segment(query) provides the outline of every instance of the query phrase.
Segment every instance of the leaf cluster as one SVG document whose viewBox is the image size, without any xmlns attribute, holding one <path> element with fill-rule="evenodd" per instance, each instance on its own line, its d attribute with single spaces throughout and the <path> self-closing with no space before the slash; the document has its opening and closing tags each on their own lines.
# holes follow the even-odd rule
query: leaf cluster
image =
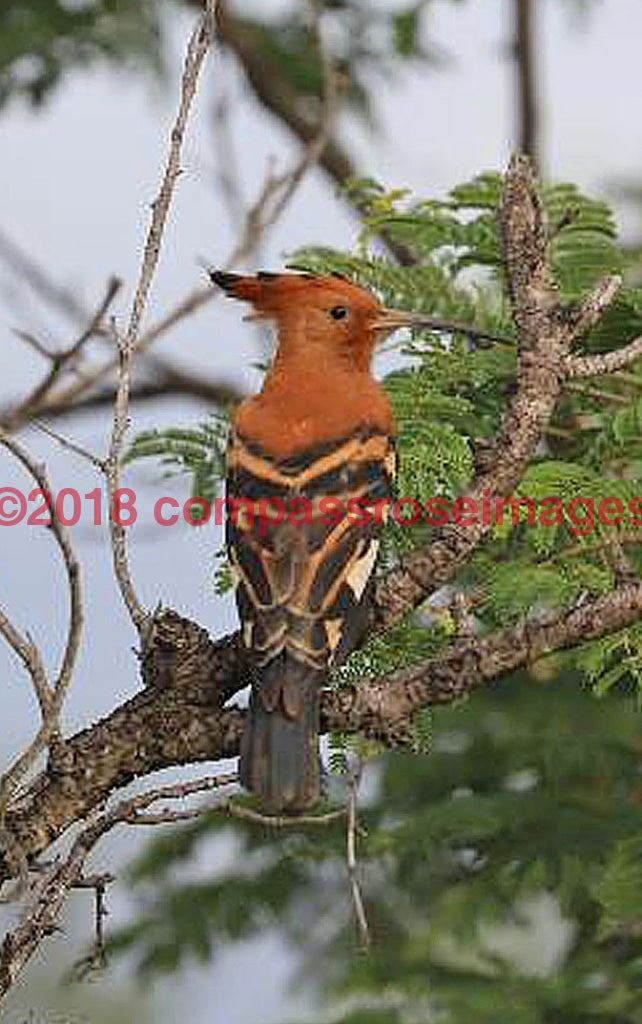
<svg viewBox="0 0 642 1024">
<path fill-rule="evenodd" d="M 23 97 L 38 105 L 58 86 L 67 72 L 106 60 L 137 72 L 160 72 L 169 19 L 164 16 L 173 5 L 202 10 L 198 0 L 166 0 L 150 4 L 147 0 L 89 0 L 83 3 L 68 3 L 63 0 L 4 0 L 0 12 L 0 107 L 13 97 Z M 423 2 L 408 2 L 391 11 L 375 9 L 365 0 L 325 0 L 324 6 L 333 63 L 346 85 L 346 98 L 355 111 L 371 125 L 376 122 L 372 85 L 373 76 L 388 79 L 399 65 L 409 61 L 437 62 L 441 56 L 436 44 L 425 44 L 422 28 Z M 260 13 L 250 18 L 235 10 L 226 16 L 234 19 L 235 34 L 243 37 L 243 47 L 252 51 L 298 111 L 308 118 L 317 116 L 323 88 L 323 69 L 310 29 L 310 6 L 305 3 L 294 2 L 276 17 Z"/>
<path fill-rule="evenodd" d="M 93 0 L 80 4 L 65 3 L 61 0 L 6 0 L 0 7 L 0 108 L 13 97 L 23 97 L 35 104 L 40 104 L 70 70 L 89 67 L 102 60 L 137 71 L 142 67 L 160 72 L 162 66 L 161 23 L 157 5 L 134 0 Z"/>
</svg>

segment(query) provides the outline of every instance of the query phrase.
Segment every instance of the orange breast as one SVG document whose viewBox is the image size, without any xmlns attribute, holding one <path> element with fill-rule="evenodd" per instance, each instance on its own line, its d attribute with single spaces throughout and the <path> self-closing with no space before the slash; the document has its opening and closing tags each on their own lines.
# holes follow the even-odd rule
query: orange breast
<svg viewBox="0 0 642 1024">
<path fill-rule="evenodd" d="M 394 426 L 388 397 L 379 384 L 367 373 L 331 373 L 317 374 L 309 372 L 304 375 L 275 375 L 268 378 L 262 392 L 244 401 L 237 411 L 234 424 L 237 431 L 246 438 L 258 442 L 264 450 L 277 458 L 284 458 L 329 440 L 348 436 L 360 426 L 371 426 L 388 435 L 394 434 Z"/>
</svg>

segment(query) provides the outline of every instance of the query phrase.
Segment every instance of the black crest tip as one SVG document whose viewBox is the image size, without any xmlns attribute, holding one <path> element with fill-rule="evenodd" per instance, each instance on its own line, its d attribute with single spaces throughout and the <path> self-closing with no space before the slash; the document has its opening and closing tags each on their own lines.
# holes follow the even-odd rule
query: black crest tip
<svg viewBox="0 0 642 1024">
<path fill-rule="evenodd" d="M 207 272 L 212 282 L 229 294 L 234 288 L 239 279 L 240 275 L 225 271 L 208 268 Z"/>
</svg>

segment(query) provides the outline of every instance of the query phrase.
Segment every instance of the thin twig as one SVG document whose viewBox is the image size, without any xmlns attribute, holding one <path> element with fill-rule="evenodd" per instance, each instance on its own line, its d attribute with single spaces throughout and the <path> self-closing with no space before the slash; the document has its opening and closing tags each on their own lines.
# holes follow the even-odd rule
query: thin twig
<svg viewBox="0 0 642 1024">
<path fill-rule="evenodd" d="M 124 603 L 136 628 L 141 631 L 148 615 L 137 598 L 128 560 L 125 525 L 114 514 L 116 494 L 120 486 L 120 474 L 125 440 L 129 425 L 129 413 L 131 378 L 134 356 L 139 340 L 140 326 L 145 312 L 152 283 L 159 260 L 166 225 L 176 183 L 181 171 L 180 165 L 182 148 L 191 106 L 195 96 L 200 72 L 214 36 L 216 0 L 206 0 L 206 10 L 192 34 L 187 49 L 180 89 L 180 98 L 177 115 L 171 132 L 167 160 L 158 195 L 152 205 L 152 216 L 144 248 L 140 271 L 127 329 L 123 339 L 115 331 L 118 350 L 118 382 L 114 410 L 113 425 L 107 461 L 106 472 L 110 513 L 109 523 L 114 569 Z"/>
<path fill-rule="evenodd" d="M 214 106 L 213 117 L 213 127 L 215 139 L 217 184 L 234 230 L 243 216 L 244 204 L 240 183 L 239 165 L 230 128 L 230 99 L 228 91 L 224 87 Z"/>
<path fill-rule="evenodd" d="M 31 678 L 42 716 L 46 716 L 49 710 L 51 699 L 47 675 L 40 652 L 36 645 L 12 623 L 4 611 L 0 607 L 0 631 L 9 645 L 21 660 Z M 0 815 L 2 802 L 0 798 Z"/>
<path fill-rule="evenodd" d="M 84 620 L 83 590 L 80 564 L 76 557 L 69 532 L 54 513 L 55 499 L 45 467 L 35 461 L 26 449 L 14 438 L 0 430 L 0 442 L 21 464 L 32 477 L 40 489 L 50 495 L 52 513 L 50 529 L 58 547 L 66 572 L 70 604 L 67 636 L 60 667 L 51 687 L 44 670 L 42 657 L 29 637 L 23 638 L 14 626 L 10 628 L 5 615 L 0 616 L 0 630 L 22 660 L 29 671 L 41 710 L 42 723 L 33 740 L 5 773 L 2 779 L 0 798 L 0 820 L 5 813 L 8 800 L 20 781 L 33 766 L 46 746 L 59 736 L 60 728 L 59 717 L 72 677 L 80 647 Z"/>
<path fill-rule="evenodd" d="M 115 876 L 109 873 L 84 875 L 69 888 L 76 890 L 82 890 L 91 889 L 94 894 L 94 935 L 92 947 L 88 954 L 77 962 L 74 966 L 72 975 L 75 980 L 83 980 L 90 974 L 95 975 L 97 971 L 102 971 L 107 965 L 107 954 L 104 935 L 104 923 L 109 913 L 106 904 L 106 895 L 108 886 L 115 881 Z"/>
<path fill-rule="evenodd" d="M 86 322 L 86 315 L 85 311 L 71 290 L 56 284 L 42 267 L 0 228 L 0 257 L 11 269 L 19 280 L 28 284 L 37 295 L 54 307 L 60 309 L 71 319 L 79 323 Z"/>
<path fill-rule="evenodd" d="M 341 809 L 316 815 L 280 816 L 267 815 L 229 800 L 203 807 L 177 811 L 165 810 L 149 813 L 135 812 L 129 822 L 136 825 L 157 825 L 192 820 L 203 815 L 204 813 L 221 815 L 272 829 L 296 829 L 306 827 L 324 827 L 345 817 L 345 811 Z"/>
<path fill-rule="evenodd" d="M 70 683 L 79 649 L 84 619 L 81 567 L 76 557 L 68 528 L 62 524 L 56 515 L 52 513 L 50 529 L 59 549 L 66 572 L 70 598 L 70 609 L 67 639 L 61 664 L 54 683 L 54 697 L 59 706 L 63 699 Z M 44 465 L 35 461 L 23 445 L 0 430 L 0 443 L 8 449 L 34 479 L 39 488 L 51 494 L 52 509 L 55 505 L 55 496 Z"/>
<path fill-rule="evenodd" d="M 4 430 L 15 430 L 34 416 L 46 403 L 62 373 L 77 360 L 86 344 L 98 331 L 122 284 L 118 278 L 110 277 L 104 297 L 89 323 L 72 345 L 62 352 L 49 352 L 50 368 L 43 378 L 26 398 L 3 420 Z M 46 350 L 40 345 L 39 350 L 43 355 Z M 35 340 L 29 335 L 29 342 L 33 345 Z"/>
<path fill-rule="evenodd" d="M 321 103 L 321 111 L 316 133 L 307 145 L 300 160 L 276 182 L 277 197 L 267 217 L 263 231 L 279 219 L 310 168 L 318 162 L 329 140 L 338 105 L 339 95 L 338 85 L 339 81 L 323 39 L 322 24 L 322 7 L 317 0 L 309 0 L 311 15 L 311 34 L 320 64 L 322 80 Z"/>
<path fill-rule="evenodd" d="M 76 442 L 66 437 L 54 429 L 49 425 L 38 419 L 31 419 L 30 425 L 53 439 L 64 448 L 70 451 L 88 461 L 96 468 L 104 472 L 106 468 L 106 461 Z"/>
<path fill-rule="evenodd" d="M 370 932 L 358 878 L 358 870 L 356 850 L 357 820 L 357 795 L 360 772 L 349 770 L 347 778 L 346 809 L 347 813 L 346 838 L 346 863 L 352 902 L 354 910 L 361 949 L 368 949 L 371 943 Z"/>
<path fill-rule="evenodd" d="M 55 354 L 52 350 L 48 348 L 32 333 L 18 328 L 13 328 L 13 334 L 30 347 L 41 356 L 49 362 L 54 358 Z"/>
</svg>

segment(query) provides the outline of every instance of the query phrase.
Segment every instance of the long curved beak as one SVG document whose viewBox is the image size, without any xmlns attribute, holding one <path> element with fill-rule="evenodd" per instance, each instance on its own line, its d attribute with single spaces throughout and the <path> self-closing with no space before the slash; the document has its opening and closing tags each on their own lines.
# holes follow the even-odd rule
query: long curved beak
<svg viewBox="0 0 642 1024">
<path fill-rule="evenodd" d="M 425 326 L 429 318 L 424 315 L 416 313 L 395 309 L 388 308 L 382 310 L 373 318 L 372 325 L 376 331 L 389 332 L 404 327 L 414 327 Z"/>
</svg>

